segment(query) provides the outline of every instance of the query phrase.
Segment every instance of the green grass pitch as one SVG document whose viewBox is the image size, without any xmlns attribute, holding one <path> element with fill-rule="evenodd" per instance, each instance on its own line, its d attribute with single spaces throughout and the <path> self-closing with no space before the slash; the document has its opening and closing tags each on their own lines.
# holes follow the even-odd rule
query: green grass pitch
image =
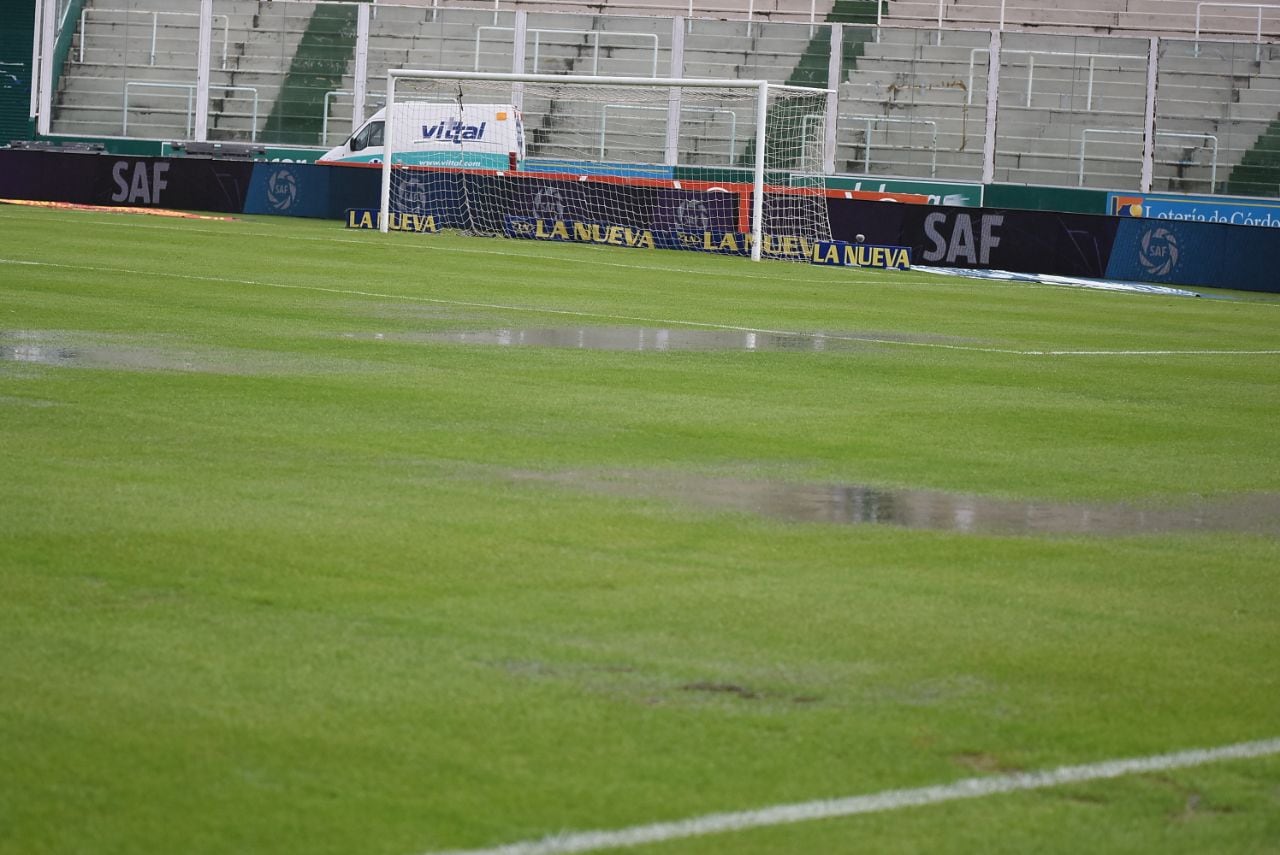
<svg viewBox="0 0 1280 855">
<path fill-rule="evenodd" d="M 532 840 L 567 830 L 606 829 L 1280 736 L 1280 542 L 1276 526 L 1058 534 L 989 532 L 784 518 L 749 506 L 763 487 L 867 487 L 1069 507 L 1165 509 L 1226 501 L 1274 509 L 1280 488 L 1280 303 L 1256 294 L 1226 300 L 1126 294 L 586 246 L 344 231 L 337 223 L 268 219 L 208 222 L 0 207 L 0 853 L 345 853 L 411 855 Z M 1273 756 L 1015 794 L 653 844 L 645 853 L 1274 852 L 1280 850 L 1280 758 Z M 440 333 L 627 329 L 676 335 L 799 332 L 799 347 L 617 350 L 457 343 Z M 704 502 L 704 483 L 743 502 Z M 812 332 L 844 337 L 818 350 Z"/>
</svg>

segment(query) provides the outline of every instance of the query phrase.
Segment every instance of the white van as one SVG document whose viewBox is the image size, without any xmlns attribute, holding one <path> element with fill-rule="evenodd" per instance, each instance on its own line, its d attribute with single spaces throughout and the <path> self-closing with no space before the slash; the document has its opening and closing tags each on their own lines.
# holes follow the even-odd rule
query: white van
<svg viewBox="0 0 1280 855">
<path fill-rule="evenodd" d="M 393 118 L 394 147 L 397 163 L 517 171 L 525 156 L 525 140 L 520 112 L 510 104 L 448 104 L 410 101 L 395 104 Z M 326 164 L 345 163 L 381 163 L 384 154 L 385 107 L 357 129 L 346 142 L 325 153 L 317 162 Z"/>
</svg>

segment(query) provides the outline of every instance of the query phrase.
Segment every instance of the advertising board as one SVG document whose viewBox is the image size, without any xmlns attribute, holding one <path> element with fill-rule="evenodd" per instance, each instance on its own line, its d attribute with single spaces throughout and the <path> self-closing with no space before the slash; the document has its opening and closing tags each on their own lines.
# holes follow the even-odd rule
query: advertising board
<svg viewBox="0 0 1280 855">
<path fill-rule="evenodd" d="M 1161 212 L 1159 196 L 1119 197 L 1112 204 L 1131 207 L 1126 217 L 998 208 L 976 208 L 848 199 L 838 192 L 808 202 L 826 206 L 831 225 L 830 243 L 798 220 L 795 205 L 766 206 L 762 255 L 835 264 L 848 258 L 858 265 L 904 266 L 902 249 L 910 266 L 931 266 L 1280 292 L 1273 259 L 1280 257 L 1280 232 L 1258 224 L 1278 208 L 1252 199 L 1253 208 L 1216 208 L 1214 212 L 1182 210 L 1182 219 L 1145 216 Z M 334 218 L 354 227 L 376 228 L 380 170 L 191 157 L 165 158 L 23 149 L 0 149 L 0 198 L 80 204 Z M 440 170 L 435 188 L 424 188 L 417 211 L 396 212 L 395 230 L 430 233 L 458 225 L 457 182 L 478 182 L 486 198 L 497 200 L 483 222 L 467 221 L 469 230 L 525 238 L 649 248 L 678 248 L 733 255 L 751 254 L 742 192 L 650 182 L 559 180 L 540 175 L 465 175 Z M 1199 206 L 1192 197 L 1176 197 L 1177 204 Z M 608 211 L 608 222 L 602 222 L 594 212 Z M 800 218 L 812 220 L 812 209 Z"/>
<path fill-rule="evenodd" d="M 828 191 L 850 191 L 857 194 L 854 198 L 868 199 L 867 194 L 882 194 L 896 201 L 895 196 L 899 194 L 914 194 L 924 196 L 924 204 L 964 207 L 979 207 L 983 206 L 984 192 L 983 184 L 976 184 L 927 180 L 852 176 L 828 176 L 825 181 Z"/>
<path fill-rule="evenodd" d="M 975 209 L 935 206 L 910 206 L 868 202 L 833 200 L 828 203 L 834 240 L 853 241 L 863 233 L 868 243 L 909 247 L 913 265 L 1057 273 L 1065 275 L 1102 277 L 1105 273 L 1118 222 L 1111 217 L 1000 209 Z"/>
<path fill-rule="evenodd" d="M 1280 228 L 1280 200 L 1269 200 L 1211 196 L 1189 196 L 1169 194 L 1144 194 L 1110 193 L 1108 197 L 1108 211 L 1113 215 L 1126 218 L 1141 218 L 1161 220 L 1225 224 L 1256 227 Z"/>
<path fill-rule="evenodd" d="M 1280 278 L 1275 271 L 1275 261 L 1280 244 L 1280 235 L 1271 230 L 1218 223 L 1134 219 L 1122 220 L 1107 268 L 1107 278 L 1179 285 L 1195 285 L 1242 290 L 1280 292 Z"/>
</svg>

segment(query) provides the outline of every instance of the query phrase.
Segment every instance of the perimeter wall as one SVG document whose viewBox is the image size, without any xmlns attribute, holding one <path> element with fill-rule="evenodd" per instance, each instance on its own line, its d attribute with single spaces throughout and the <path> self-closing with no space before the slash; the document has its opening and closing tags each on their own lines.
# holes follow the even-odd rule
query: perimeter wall
<svg viewBox="0 0 1280 855">
<path fill-rule="evenodd" d="M 861 233 L 869 243 L 908 246 L 915 264 L 1116 279 L 1185 286 L 1280 292 L 1280 277 L 1274 272 L 1274 259 L 1280 256 L 1280 229 L 1187 219 L 1163 219 L 994 207 L 964 207 L 845 199 L 837 194 L 827 200 L 835 240 L 853 241 Z M 264 214 L 345 220 L 347 210 L 377 208 L 379 176 L 378 169 L 196 157 L 137 157 L 103 153 L 72 153 L 53 150 L 0 149 L 0 197 L 108 206 L 174 208 L 238 214 Z M 554 180 L 525 177 L 518 179 L 523 185 Z"/>
</svg>

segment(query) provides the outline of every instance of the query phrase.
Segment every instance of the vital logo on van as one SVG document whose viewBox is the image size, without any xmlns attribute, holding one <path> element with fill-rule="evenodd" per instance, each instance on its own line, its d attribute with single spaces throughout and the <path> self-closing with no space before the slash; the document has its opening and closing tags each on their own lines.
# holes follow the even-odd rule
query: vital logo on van
<svg viewBox="0 0 1280 855">
<path fill-rule="evenodd" d="M 484 139 L 487 122 L 482 122 L 478 125 L 467 125 L 460 122 L 444 120 L 435 125 L 424 125 L 422 129 L 423 138 L 427 140 L 437 140 L 461 145 L 465 141 L 476 141 Z"/>
</svg>

